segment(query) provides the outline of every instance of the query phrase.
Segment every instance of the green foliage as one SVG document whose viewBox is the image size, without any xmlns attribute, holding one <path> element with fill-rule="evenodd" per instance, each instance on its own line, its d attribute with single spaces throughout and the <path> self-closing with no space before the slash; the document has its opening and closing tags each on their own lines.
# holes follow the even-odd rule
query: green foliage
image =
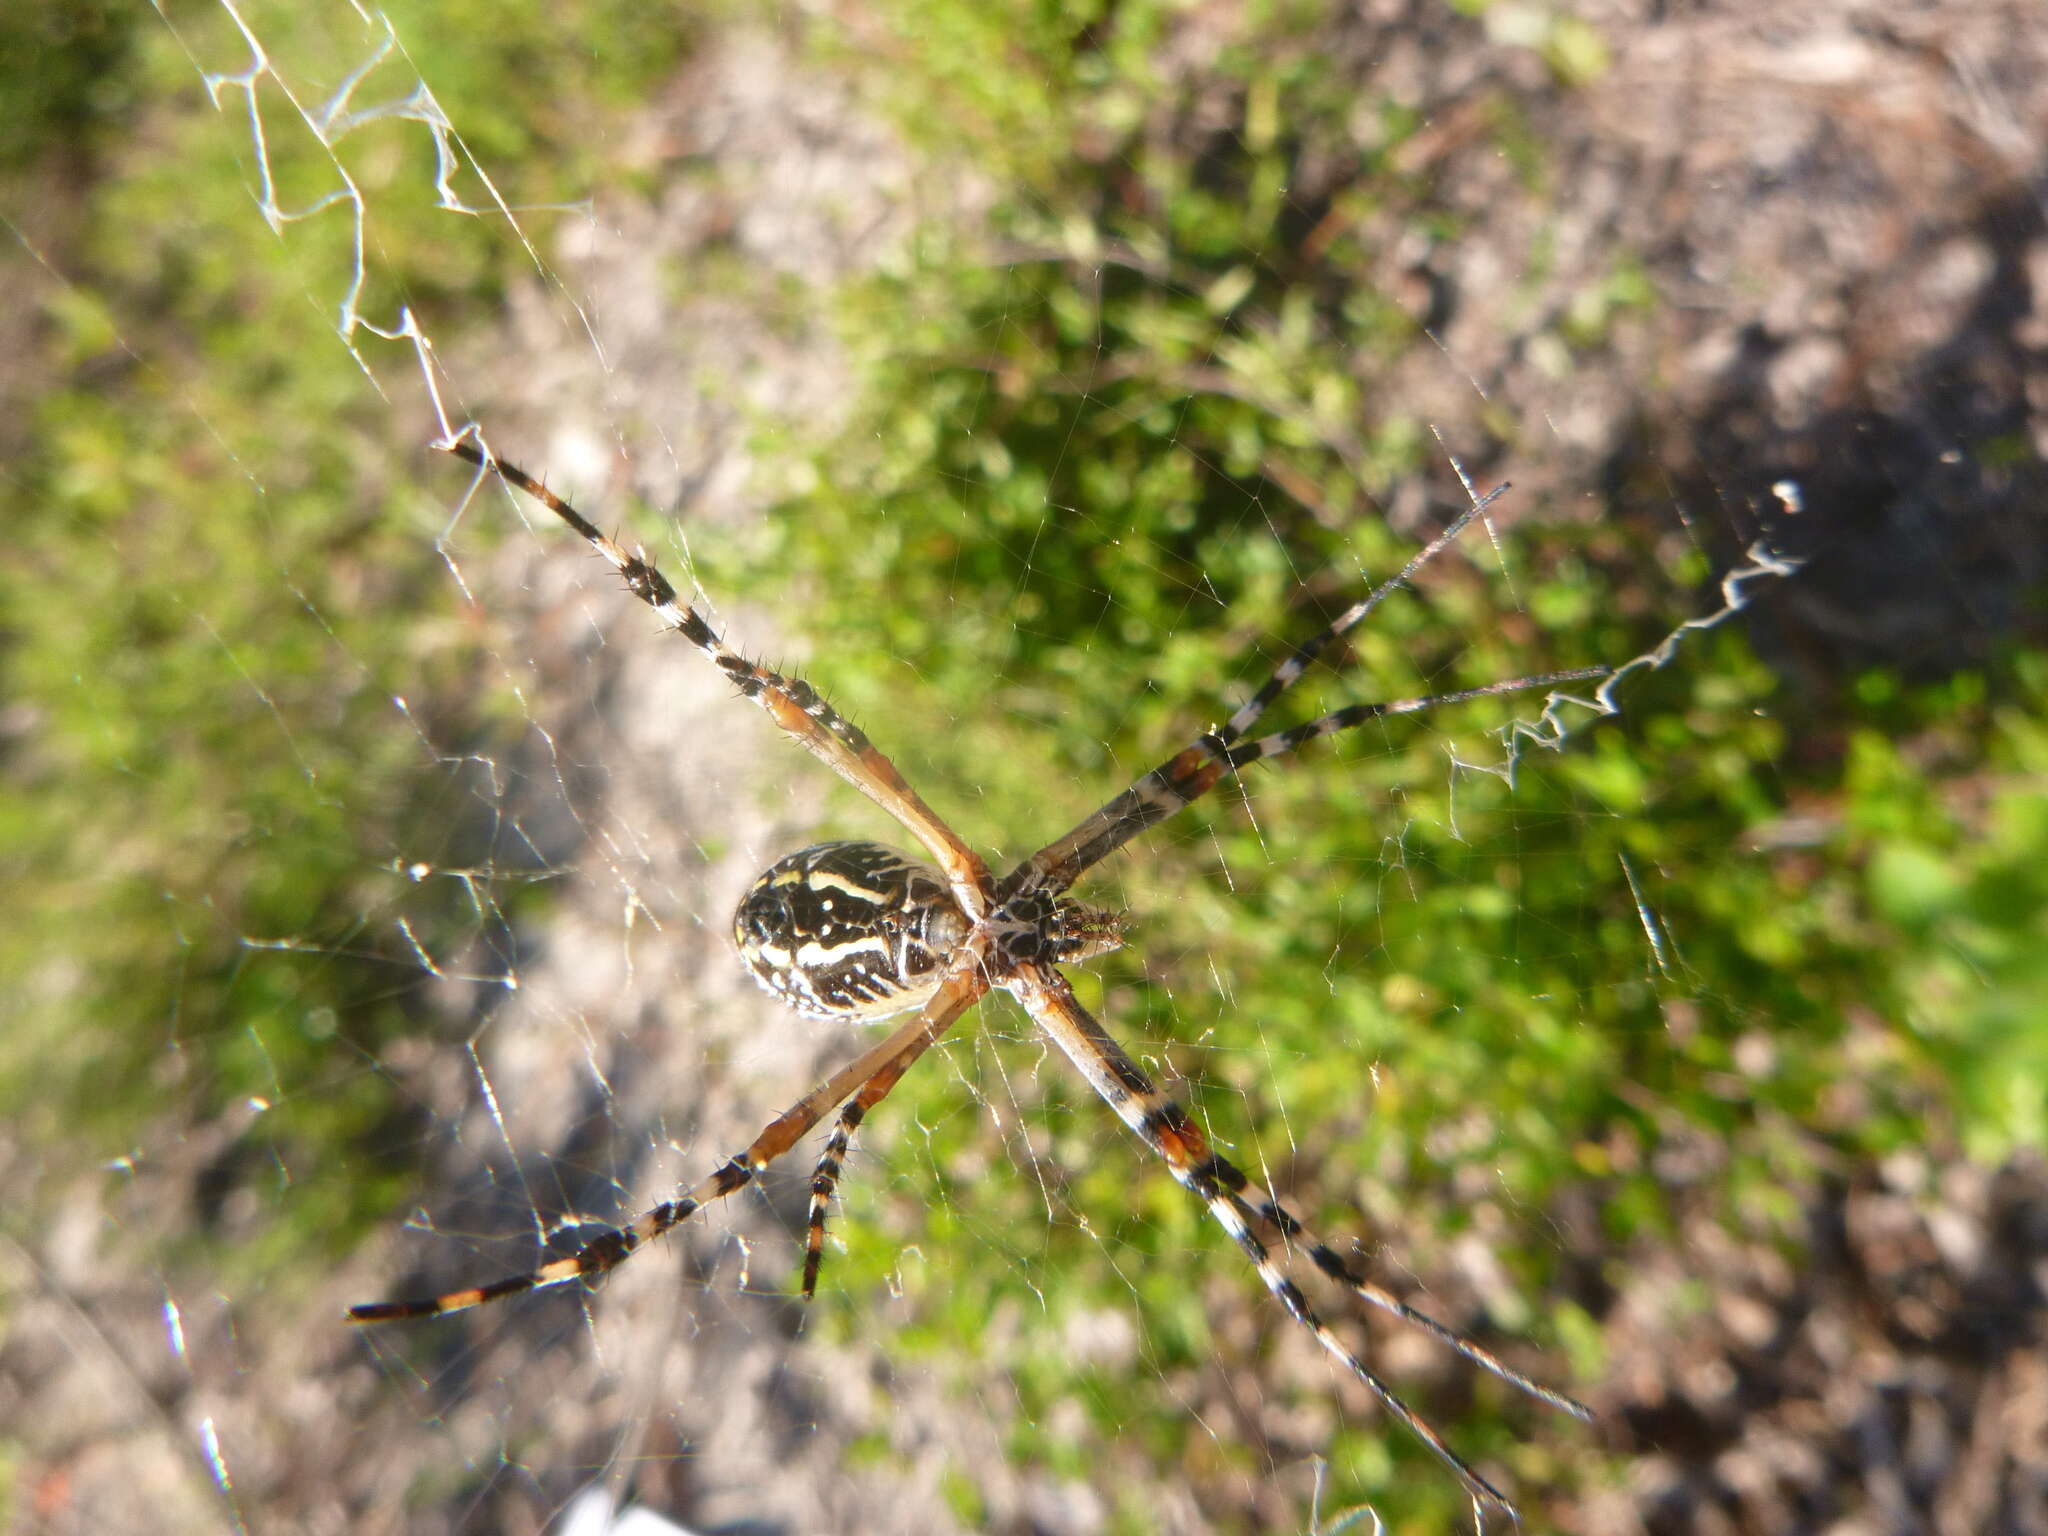
<svg viewBox="0 0 2048 1536">
<path fill-rule="evenodd" d="M 152 24 L 146 10 L 114 0 L 75 0 L 67 5 L 13 5 L 0 14 L 0 177 L 27 169 L 56 146 L 71 157 L 88 148 L 96 129 L 132 106 L 131 50 L 136 29 Z"/>
<path fill-rule="evenodd" d="M 1662 1151 L 1707 1139 L 1730 1211 L 1779 1222 L 1815 1145 L 1876 1154 L 1949 1125 L 1983 1156 L 2040 1135 L 2043 831 L 2039 668 L 2001 677 L 1996 708 L 1968 683 L 1896 700 L 1840 753 L 1729 628 L 1689 641 L 1672 668 L 1631 681 L 1621 715 L 1525 759 L 1515 784 L 1446 765 L 1446 732 L 1466 761 L 1499 761 L 1489 729 L 1536 706 L 1518 699 L 1364 733 L 1254 773 L 1120 856 L 1090 889 L 1131 908 L 1142 952 L 1101 963 L 1101 1007 L 1144 1058 L 1187 1079 L 1197 1112 L 1234 1156 L 1275 1165 L 1326 1231 L 1399 1214 L 1404 1233 L 1487 1231 L 1527 1297 L 1551 1290 L 1560 1256 L 1539 1212 L 1567 1186 L 1598 1186 L 1614 1252 L 1670 1233 Z M 974 140 L 969 159 L 1013 166 L 1001 260 L 936 239 L 850 300 L 848 339 L 868 364 L 862 411 L 780 522 L 773 563 L 804 575 L 821 634 L 863 633 L 902 665 L 821 662 L 818 675 L 980 844 L 1020 858 L 1222 714 L 1275 660 L 1414 547 L 1377 516 L 1374 499 L 1428 458 L 1416 425 L 1378 407 L 1374 376 L 1413 334 L 1341 275 L 1356 252 L 1302 264 L 1290 235 L 1300 159 L 1353 131 L 1358 106 L 1285 22 L 1222 65 L 1240 111 L 1226 131 L 1194 142 L 1157 131 L 1183 104 L 1119 48 L 1153 24 L 1144 8 L 1079 34 L 1001 34 L 1031 65 L 955 58 L 889 77 L 907 122 L 1084 124 L 1064 162 L 1004 135 Z M 1030 1126 L 1031 1171 L 1005 1176 L 946 1073 L 920 1074 L 874 1132 L 914 1165 L 924 1243 L 946 1245 L 945 1276 L 909 1286 L 918 1319 L 902 1337 L 944 1359 L 977 1352 L 1012 1376 L 1025 1412 L 1013 1454 L 1096 1482 L 1123 1446 L 1212 1477 L 1232 1449 L 1188 1431 L 1185 1382 L 1218 1350 L 1187 1255 L 1229 1246 L 1058 1072 L 1019 1070 L 1002 1044 L 957 1048 L 959 1071 Z M 1637 654 L 1714 598 L 1692 561 L 1668 571 L 1622 517 L 1603 528 L 1517 530 L 1512 592 L 1469 550 L 1375 615 L 1332 681 L 1282 711 L 1289 721 L 1354 697 L 1401 696 Z M 1340 1502 L 1370 1501 L 1400 1529 L 1444 1529 L 1461 1502 L 1417 1447 L 1372 1425 L 1330 1448 Z M 1453 1441 L 1536 1482 L 1561 1475 L 1507 1394 L 1487 1384 Z M 1078 1386 L 1062 1342 L 1079 1319 L 1108 1308 L 1141 1328 L 1143 1368 L 1085 1373 L 1088 1435 L 1064 1431 Z M 1627 263 L 1566 317 L 1571 345 L 1596 346 L 1619 313 L 1655 301 L 1640 270 Z M 840 1284 L 856 1299 L 896 1269 L 902 1228 L 850 1220 Z M 1562 1303 L 1554 1316 L 1495 1320 L 1598 1365 L 1584 1314 Z M 1342 196 L 1399 201 L 1398 180 L 1364 175 Z M 1558 42 L 1586 70 L 1597 39 Z"/>
<path fill-rule="evenodd" d="M 1148 1064 L 1189 1082 L 1195 1111 L 1230 1154 L 1271 1173 L 1333 1237 L 1397 1219 L 1419 1272 L 1464 1232 L 1483 1233 L 1524 1298 L 1553 1294 L 1562 1262 L 1543 1210 L 1566 1188 L 1598 1189 L 1613 1253 L 1669 1229 L 1661 1152 L 1703 1138 L 1727 1153 L 1708 1176 L 1731 1212 L 1779 1212 L 1815 1141 L 1861 1154 L 1951 1133 L 1982 1156 L 2045 1136 L 2048 676 L 2039 659 L 1917 692 L 1877 679 L 1840 708 L 1789 698 L 1730 626 L 1627 688 L 1624 714 L 1524 759 L 1515 785 L 1449 761 L 1498 762 L 1497 727 L 1537 705 L 1517 698 L 1361 732 L 1253 773 L 1111 862 L 1083 892 L 1131 908 L 1139 948 L 1102 962 L 1084 994 Z M 462 757 L 497 740 L 477 682 L 425 513 L 391 484 L 411 453 L 331 337 L 354 236 L 338 213 L 293 223 L 268 266 L 249 259 L 255 181 L 168 35 L 87 13 L 0 26 L 76 31 L 31 90 L 0 89 L 0 145 L 49 145 L 86 121 L 105 164 L 78 185 L 77 284 L 45 283 L 36 399 L 0 584 L 8 751 L 0 810 L 0 974 L 9 978 L 0 1106 L 26 1134 L 124 1151 L 169 1094 L 225 1122 L 238 1099 L 272 1106 L 222 1159 L 245 1187 L 269 1164 L 315 1173 L 243 1262 L 279 1273 L 391 1209 L 404 1111 L 361 1061 L 406 1029 L 419 945 L 481 940 L 457 880 L 414 881 L 405 861 L 464 862 Z M 979 846 L 1017 859 L 1176 749 L 1416 544 L 1381 508 L 1437 451 L 1380 385 L 1416 324 L 1366 281 L 1369 214 L 1454 236 L 1397 155 L 1422 124 L 1316 46 L 1317 7 L 1257 6 L 1194 76 L 1165 70 L 1179 6 L 874 7 L 874 32 L 822 42 L 927 153 L 969 163 L 995 199 L 985 230 L 924 232 L 893 269 L 845 295 L 845 340 L 862 373 L 855 418 L 754 546 L 698 550 L 713 591 L 802 599 L 815 612 L 816 677 Z M 899 1351 L 1010 1374 L 1018 1399 L 1014 1456 L 1107 1488 L 1118 1456 L 1201 1485 L 1266 1469 L 1188 1411 L 1270 1337 L 1217 1339 L 1210 1319 L 1263 1302 L 1226 1241 L 998 1001 L 940 1069 L 916 1073 L 873 1126 L 899 1182 L 855 1194 L 821 1312 L 864 1319 L 887 1284 L 904 1294 Z M 1478 541 L 1386 606 L 1282 715 L 1636 655 L 1712 592 L 1618 509 L 1600 526 L 1513 530 L 1511 588 Z M 556 19 L 471 2 L 395 11 L 415 63 L 479 154 L 523 167 L 528 199 L 585 189 L 612 143 L 605 121 L 675 62 L 675 18 L 625 4 Z M 348 168 L 373 195 L 380 274 L 363 306 L 475 317 L 527 259 L 496 223 L 435 213 L 417 140 L 352 140 Z M 1403 1531 L 1450 1528 L 1462 1501 L 1408 1440 L 1354 1419 L 1328 1444 L 1334 1508 L 1371 1505 Z M 1527 1407 L 1483 1381 L 1450 1438 L 1531 1485 L 1565 1475 Z M 1657 296 L 1626 259 L 1560 321 L 1565 345 L 1591 348 Z M 1598 1330 L 1565 1302 L 1500 1324 L 1598 1369 Z M 333 165 L 292 133 L 272 138 L 281 202 L 330 190 Z M 1598 35 L 1549 20 L 1532 45 L 1569 81 L 1604 67 Z M 1068 1344 L 1106 1315 L 1130 1321 L 1133 1353 L 1076 1368 Z M 1542 149 L 1505 105 L 1485 115 L 1503 153 L 1540 184 Z M 263 34 L 280 52 L 344 53 L 279 7 Z M 238 43 L 216 20 L 191 39 L 210 69 L 238 67 Z M 946 1470 L 963 1521 L 982 1507 L 971 1469 Z M 978 1105 L 1017 1107 L 1003 1150 Z"/>
<path fill-rule="evenodd" d="M 181 16 L 176 36 L 153 18 L 29 7 L 0 27 L 0 69 L 33 63 L 21 90 L 0 85 L 1 169 L 61 190 L 72 206 L 27 290 L 42 310 L 36 353 L 9 362 L 36 386 L 9 477 L 10 539 L 0 570 L 0 689 L 12 714 L 0 816 L 0 969 L 11 1024 L 0 1046 L 0 1114 L 37 1143 L 131 1156 L 189 1132 L 163 1106 L 220 1128 L 219 1191 L 299 1173 L 281 1223 L 215 1259 L 260 1276 L 350 1242 L 363 1221 L 387 1216 L 408 1148 L 386 1080 L 361 1065 L 383 1042 L 420 1026 L 408 1001 L 421 970 L 412 943 L 431 953 L 477 926 L 459 879 L 414 880 L 401 860 L 459 867 L 477 837 L 461 757 L 491 726 L 465 699 L 476 690 L 468 641 L 441 614 L 449 588 L 432 539 L 440 515 L 393 490 L 393 421 L 333 335 L 356 257 L 345 205 L 287 223 L 268 263 L 256 261 L 260 167 L 203 92 L 193 67 L 241 70 L 249 53 L 222 10 Z M 577 177 L 577 156 L 602 153 L 602 104 L 633 100 L 677 55 L 675 28 L 620 5 L 608 52 L 569 48 L 563 23 L 474 4 L 425 8 L 407 39 L 445 106 L 479 142 Z M 420 130 L 387 125 L 347 139 L 344 167 L 370 199 L 377 277 L 358 298 L 369 315 L 488 296 L 520 253 L 491 222 L 435 212 Z M 260 92 L 277 203 L 301 209 L 336 190 L 340 171 L 270 82 Z M 366 55 L 378 33 L 325 37 L 316 8 L 248 7 L 279 69 Z M 522 99 L 498 88 L 507 74 L 546 68 L 550 91 Z M 373 74 L 362 99 L 382 98 L 391 81 Z M 220 109 L 247 109 L 231 88 Z"/>
<path fill-rule="evenodd" d="M 1972 1155 L 1989 1159 L 2048 1138 L 2048 942 L 2048 799 L 2040 791 L 2048 763 L 2048 663 L 2037 653 L 2022 657 L 1994 700 L 1981 677 L 1967 673 L 1883 710 L 1885 730 L 1874 720 L 1850 737 L 1845 768 L 1838 902 L 1868 915 L 1871 944 L 1891 958 L 1893 1025 L 1903 1028 L 1948 1084 L 1959 1130 Z"/>
</svg>

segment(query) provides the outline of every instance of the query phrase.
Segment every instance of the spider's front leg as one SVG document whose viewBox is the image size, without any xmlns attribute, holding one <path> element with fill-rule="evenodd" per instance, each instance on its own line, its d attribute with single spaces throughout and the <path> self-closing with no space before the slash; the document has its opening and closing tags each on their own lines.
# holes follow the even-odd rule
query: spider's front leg
<svg viewBox="0 0 2048 1536">
<path fill-rule="evenodd" d="M 694 607 L 686 603 L 644 550 L 629 553 L 540 481 L 490 452 L 473 426 L 435 445 L 516 487 L 552 512 L 619 573 L 630 591 L 709 659 L 745 698 L 757 704 L 786 733 L 912 834 L 940 866 L 962 909 L 979 918 L 985 911 L 992 878 L 983 860 L 923 801 L 885 754 L 808 683 L 759 666 L 732 650 Z"/>
</svg>

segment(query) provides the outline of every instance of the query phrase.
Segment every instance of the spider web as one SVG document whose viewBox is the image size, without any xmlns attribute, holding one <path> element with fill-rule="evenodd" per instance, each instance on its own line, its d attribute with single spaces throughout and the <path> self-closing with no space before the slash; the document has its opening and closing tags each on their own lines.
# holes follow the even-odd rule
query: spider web
<svg viewBox="0 0 2048 1536">
<path fill-rule="evenodd" d="M 902 838 L 838 790 L 536 510 L 423 450 L 471 423 L 607 526 L 625 524 L 738 647 L 818 680 L 962 830 L 1013 857 L 1057 833 L 1234 704 L 1311 624 L 1289 593 L 1341 608 L 1385 568 L 1329 567 L 1278 491 L 1284 466 L 1242 467 L 1186 398 L 1124 407 L 1108 370 L 1073 380 L 1078 400 L 1169 420 L 1161 440 L 1243 501 L 1217 539 L 1261 550 L 1269 587 L 1134 536 L 1120 557 L 1180 599 L 1172 620 L 1086 575 L 1101 612 L 1076 646 L 1100 671 L 1030 675 L 1025 645 L 990 669 L 988 719 L 879 621 L 893 593 L 822 591 L 784 510 L 858 406 L 859 348 L 835 331 L 834 297 L 932 238 L 978 241 L 993 195 L 974 169 L 922 161 L 854 87 L 766 27 L 705 20 L 685 59 L 604 126 L 577 183 L 482 151 L 390 15 L 337 5 L 309 28 L 228 3 L 164 20 L 251 192 L 227 259 L 272 267 L 318 317 L 312 354 L 377 518 L 418 564 L 337 574 L 279 555 L 259 578 L 297 601 L 295 636 L 386 703 L 376 739 L 415 802 L 351 850 L 350 907 L 290 929 L 234 924 L 241 981 L 282 996 L 267 1023 L 240 1027 L 256 1060 L 282 1060 L 265 1028 L 332 1040 L 332 1051 L 137 1140 L 107 1204 L 130 1216 L 181 1183 L 233 1187 L 198 1265 L 150 1246 L 155 1332 L 80 1303 L 76 1262 L 19 1252 L 73 1354 L 99 1361 L 141 1418 L 122 1443 L 160 1528 L 630 1529 L 620 1510 L 663 1511 L 692 1530 L 1099 1530 L 1147 1509 L 1157 1530 L 1313 1527 L 1329 1458 L 1386 1438 L 1366 1404 L 1270 1311 L 1246 1267 L 1001 1003 L 989 1003 L 886 1109 L 850 1170 L 822 1297 L 808 1321 L 790 1298 L 808 1157 L 624 1267 L 595 1295 L 556 1293 L 412 1330 L 347 1333 L 342 1304 L 518 1273 L 580 1223 L 613 1224 L 704 1172 L 853 1049 L 844 1034 L 785 1016 L 741 978 L 725 930 L 737 893 L 776 856 L 821 835 Z M 1324 849 L 1313 814 L 1371 816 L 1381 848 L 1334 928 L 1305 919 L 1309 1002 L 1414 985 L 1379 913 L 1426 911 L 1450 863 L 1585 843 L 1628 892 L 1629 962 L 1586 981 L 1675 998 L 1692 982 L 1663 874 L 1590 834 L 1615 820 L 1573 755 L 1625 774 L 1631 750 L 1610 719 L 1657 679 L 1731 654 L 1697 642 L 1796 566 L 1759 532 L 1797 517 L 1802 490 L 1788 477 L 1765 499 L 1730 493 L 1702 527 L 1671 497 L 1659 533 L 1679 568 L 1728 574 L 1661 592 L 1636 652 L 1532 656 L 1520 669 L 1603 661 L 1610 679 L 1263 767 L 1112 862 L 1083 893 L 1138 917 L 1138 941 L 1088 994 L 1143 1062 L 1186 1079 L 1220 1144 L 1435 1301 L 1514 1330 L 1539 1314 L 1495 1249 L 1548 1230 L 1489 1155 L 1491 1110 L 1446 1115 L 1422 1149 L 1360 1127 L 1376 1106 L 1432 1090 L 1398 1047 L 1337 1041 L 1315 1066 L 1228 962 L 1291 928 L 1297 848 Z M 1496 361 L 1453 327 L 1408 368 L 1432 444 L 1378 506 L 1409 550 L 1479 457 L 1536 484 L 1422 587 L 1421 610 L 1541 635 L 1573 579 L 1524 565 L 1523 508 L 1589 475 L 1591 401 L 1560 391 L 1538 436 L 1500 458 L 1485 431 Z M 1070 537 L 1117 545 L 1115 513 L 1042 493 L 993 587 L 974 578 L 963 525 L 920 623 L 1034 630 L 1033 595 Z M 305 804 L 345 800 L 312 733 L 365 727 L 271 682 L 272 658 L 221 640 L 240 674 L 231 710 L 292 741 Z M 301 968 L 368 967 L 407 1027 L 368 1035 L 293 1015 Z M 186 399 L 258 503 L 303 488 L 279 445 Z M 331 1265 L 208 1268 L 228 1248 L 305 1242 L 327 1220 L 349 1230 Z M 1039 268 L 1144 259 L 1079 240 L 1065 253 L 997 248 L 1020 324 Z M 1591 902 L 1578 932 L 1537 916 L 1485 966 L 1578 951 L 1613 910 Z M 385 260 L 422 220 L 460 252 L 437 293 Z M 1372 667 L 1353 661 L 1314 683 L 1279 724 L 1374 693 Z M 1023 754 L 1051 718 L 1085 714 L 1078 741 L 973 775 L 974 747 Z M 1405 1338 L 1375 1338 L 1433 1399 L 1460 1370 Z M 322 1143 L 318 1124 L 362 1093 L 384 1096 L 376 1134 Z M 410 685 L 354 623 L 379 605 L 419 672 Z M 1370 805 L 1362 787 L 1422 760 L 1427 776 Z M 1163 640 L 1157 675 L 1132 691 L 1126 653 Z M 1448 1169 L 1410 1220 L 1403 1171 Z M 481 314 L 461 276 L 494 272 L 503 306 Z M 147 367 L 160 340 L 116 321 L 118 343 Z M 1460 1200 L 1487 1216 L 1445 1237 L 1432 1219 Z M 165 1057 L 185 1060 L 214 1023 L 174 1028 Z M 1205 945 L 1198 924 L 1223 909 L 1254 914 Z M 1421 685 L 1465 684 L 1454 643 Z M 1227 376 L 1239 360 L 1209 347 L 1184 372 Z M 961 1337 L 965 1310 L 982 1334 L 979 1356 L 933 1352 Z M 893 538 L 888 506 L 845 537 Z M 1575 1433 L 1523 1414 L 1519 1434 Z M 543 70 L 503 88 L 545 95 Z"/>
</svg>

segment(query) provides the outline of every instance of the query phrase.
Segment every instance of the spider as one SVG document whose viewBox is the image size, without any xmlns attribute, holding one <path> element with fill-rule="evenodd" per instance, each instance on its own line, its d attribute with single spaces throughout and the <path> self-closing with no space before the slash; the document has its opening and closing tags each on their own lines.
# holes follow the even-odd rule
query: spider
<svg viewBox="0 0 2048 1536">
<path fill-rule="evenodd" d="M 1317 658 L 1458 537 L 1507 487 L 1476 498 L 1401 569 L 1296 649 L 1234 713 L 1001 878 L 936 815 L 881 751 L 807 683 L 755 665 L 730 649 L 640 550 L 629 554 L 543 484 L 495 455 L 469 430 L 433 445 L 520 489 L 559 517 L 617 570 L 630 590 L 700 651 L 784 731 L 897 821 L 931 856 L 929 865 L 869 841 L 824 842 L 777 861 L 748 889 L 733 920 L 737 949 L 756 981 L 791 1007 L 818 1020 L 864 1023 L 915 1013 L 779 1115 L 749 1145 L 681 1194 L 530 1272 L 428 1298 L 355 1305 L 347 1318 L 362 1325 L 452 1313 L 536 1289 L 598 1278 L 711 1203 L 744 1188 L 833 1110 L 840 1111 L 813 1172 L 801 1293 L 814 1295 L 822 1259 L 827 1210 L 857 1127 L 915 1063 L 989 990 L 1007 990 L 1113 1110 L 1240 1247 L 1278 1303 L 1459 1480 L 1482 1516 L 1488 1506 L 1517 1519 L 1513 1503 L 1469 1465 L 1326 1324 L 1295 1276 L 1302 1258 L 1329 1283 L 1421 1330 L 1515 1388 L 1585 1421 L 1586 1406 L 1521 1374 L 1478 1344 L 1375 1284 L 1213 1147 L 1180 1104 L 1161 1089 L 1079 1001 L 1058 966 L 1106 953 L 1125 942 L 1122 917 L 1064 894 L 1102 860 L 1242 769 L 1376 719 L 1608 675 L 1600 667 L 1560 671 L 1430 696 L 1350 705 L 1286 730 L 1248 740 L 1245 735 Z"/>
</svg>

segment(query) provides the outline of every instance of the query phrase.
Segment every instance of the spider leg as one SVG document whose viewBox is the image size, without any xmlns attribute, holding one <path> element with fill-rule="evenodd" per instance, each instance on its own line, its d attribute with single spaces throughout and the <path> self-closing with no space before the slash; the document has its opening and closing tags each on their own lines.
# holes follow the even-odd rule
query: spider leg
<svg viewBox="0 0 2048 1536">
<path fill-rule="evenodd" d="M 802 1297 L 807 1302 L 813 1298 L 822 1261 L 827 1211 L 842 1172 L 842 1163 L 855 1133 L 873 1107 L 890 1092 L 903 1075 L 938 1037 L 925 1033 L 910 1041 L 899 1054 L 872 1075 L 843 1107 L 814 1171 L 808 1215 Z"/>
<path fill-rule="evenodd" d="M 1179 1105 L 1159 1090 L 1107 1031 L 1081 1005 L 1063 976 L 1052 967 L 1034 964 L 1021 967 L 1004 983 L 1117 1114 L 1165 1163 L 1178 1182 L 1195 1194 L 1246 1254 L 1266 1287 L 1331 1356 L 1347 1368 L 1375 1397 L 1386 1412 L 1410 1431 L 1455 1475 L 1474 1499 L 1519 1520 L 1513 1503 L 1467 1463 L 1327 1326 L 1257 1229 L 1261 1220 L 1274 1226 L 1285 1240 L 1303 1239 L 1310 1258 L 1322 1273 L 1369 1301 L 1422 1328 L 1505 1381 L 1582 1419 L 1591 1419 L 1590 1409 L 1517 1373 L 1481 1347 L 1355 1274 L 1333 1250 L 1309 1236 L 1301 1223 L 1215 1151 Z"/>
<path fill-rule="evenodd" d="M 1351 705 L 1331 712 L 1305 724 L 1229 747 L 1222 759 L 1228 771 L 1235 772 L 1255 762 L 1279 757 L 1311 742 L 1378 719 L 1424 712 L 1433 708 L 1481 698 L 1556 686 L 1608 676 L 1611 669 L 1603 667 L 1571 669 L 1504 681 L 1438 695 Z"/>
<path fill-rule="evenodd" d="M 849 1151 L 852 1138 L 865 1113 L 865 1107 L 851 1102 L 842 1111 L 814 1170 L 807 1222 L 805 1258 L 802 1279 L 802 1297 L 807 1302 L 813 1299 L 822 1264 L 828 1211 L 842 1172 L 843 1159 Z"/>
<path fill-rule="evenodd" d="M 785 1153 L 835 1105 L 880 1080 L 886 1089 L 986 991 L 976 956 L 957 960 L 946 982 L 919 1013 L 780 1114 L 742 1151 L 675 1200 L 662 1202 L 625 1225 L 603 1233 L 571 1255 L 487 1285 L 456 1290 L 435 1297 L 357 1305 L 348 1309 L 347 1320 L 363 1324 L 428 1317 L 463 1310 L 519 1293 L 603 1275 L 710 1203 L 743 1188 L 766 1166 Z"/>
<path fill-rule="evenodd" d="M 1392 592 L 1408 583 L 1413 576 L 1460 536 L 1466 527 L 1511 488 L 1505 481 L 1484 496 L 1476 499 L 1393 576 L 1388 578 L 1324 629 L 1299 646 L 1230 718 L 1218 734 L 1226 745 L 1254 726 L 1272 704 L 1305 672 L 1328 646 L 1360 623 Z"/>
<path fill-rule="evenodd" d="M 630 590 L 714 663 L 744 696 L 762 707 L 777 725 L 915 836 L 945 873 L 955 896 L 971 919 L 986 911 L 990 876 L 984 860 L 953 833 L 858 727 L 839 714 L 810 684 L 753 664 L 732 650 L 660 572 L 643 551 L 631 555 L 546 486 L 464 435 L 434 445 L 517 487 L 556 515 L 617 570 Z"/>
<path fill-rule="evenodd" d="M 1278 1199 L 1249 1181 L 1235 1166 L 1218 1157 L 1224 1173 L 1246 1180 L 1233 1194 L 1246 1210 L 1272 1226 L 1291 1244 L 1302 1247 L 1315 1267 L 1333 1282 L 1410 1325 L 1435 1336 L 1440 1342 L 1500 1379 L 1583 1422 L 1594 1422 L 1592 1409 L 1572 1397 L 1546 1387 L 1513 1368 L 1470 1339 L 1406 1303 L 1355 1270 L 1325 1242 L 1315 1237 Z"/>
<path fill-rule="evenodd" d="M 1021 880 L 1057 893 L 1068 889 L 1087 869 L 1203 794 L 1225 775 L 1249 763 L 1288 752 L 1306 742 L 1372 720 L 1474 698 L 1605 676 L 1607 669 L 1578 669 L 1429 697 L 1355 706 L 1328 714 L 1309 724 L 1261 739 L 1255 753 L 1234 746 L 1333 643 L 1358 625 L 1389 596 L 1444 550 L 1509 487 L 1504 483 L 1471 503 L 1396 573 L 1295 649 L 1219 728 L 1203 734 L 1176 756 L 1139 779 L 1056 842 L 1047 845 L 1009 877 L 1005 885 Z"/>
<path fill-rule="evenodd" d="M 1347 706 L 1300 726 L 1236 745 L 1226 730 L 1204 734 L 1171 759 L 1141 777 L 1058 840 L 1039 851 L 1004 881 L 1006 888 L 1028 872 L 1049 891 L 1063 892 L 1102 859 L 1205 794 L 1221 779 L 1255 762 L 1279 757 L 1313 741 L 1382 718 L 1415 713 L 1478 698 L 1522 692 L 1607 676 L 1609 668 L 1578 668 L 1508 680 L 1444 694 Z"/>
</svg>

